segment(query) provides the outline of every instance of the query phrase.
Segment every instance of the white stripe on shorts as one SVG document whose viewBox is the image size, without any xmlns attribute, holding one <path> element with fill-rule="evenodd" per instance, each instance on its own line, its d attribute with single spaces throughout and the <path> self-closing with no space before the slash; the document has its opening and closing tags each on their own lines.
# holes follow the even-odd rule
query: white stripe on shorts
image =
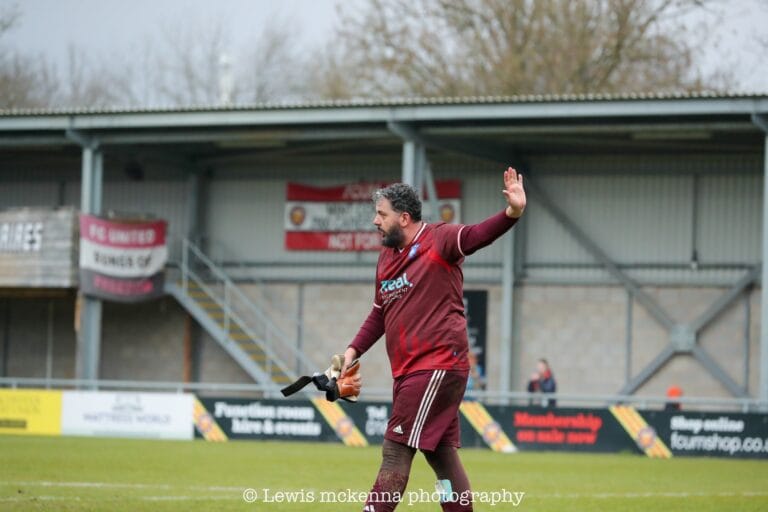
<svg viewBox="0 0 768 512">
<path fill-rule="evenodd" d="M 435 370 L 430 380 L 425 393 L 421 401 L 407 445 L 417 449 L 423 427 L 425 422 L 430 408 L 433 402 L 443 378 L 445 374 L 445 370 Z"/>
</svg>

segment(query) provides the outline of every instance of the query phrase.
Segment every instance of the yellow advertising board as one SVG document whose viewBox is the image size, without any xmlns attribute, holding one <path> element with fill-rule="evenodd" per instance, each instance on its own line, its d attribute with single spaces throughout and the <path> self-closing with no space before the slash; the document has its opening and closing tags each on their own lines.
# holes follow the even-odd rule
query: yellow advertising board
<svg viewBox="0 0 768 512">
<path fill-rule="evenodd" d="M 0 434 L 45 435 L 61 435 L 62 391 L 0 389 Z"/>
</svg>

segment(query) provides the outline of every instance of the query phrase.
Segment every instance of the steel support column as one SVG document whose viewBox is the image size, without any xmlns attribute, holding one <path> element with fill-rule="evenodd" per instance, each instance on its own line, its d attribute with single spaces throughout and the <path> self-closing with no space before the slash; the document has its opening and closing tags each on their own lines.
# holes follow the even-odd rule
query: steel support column
<svg viewBox="0 0 768 512">
<path fill-rule="evenodd" d="M 76 378 L 82 380 L 95 380 L 99 378 L 99 370 L 101 335 L 102 301 L 88 296 L 80 296 L 80 307 L 79 330 L 77 339 L 76 368 Z M 67 136 L 82 146 L 81 195 L 81 213 L 97 215 L 101 213 L 102 205 L 103 171 L 103 157 L 97 141 L 86 137 L 76 132 L 68 131 Z"/>
<path fill-rule="evenodd" d="M 433 172 L 425 151 L 428 145 L 416 130 L 404 124 L 391 121 L 387 125 L 391 132 L 403 139 L 402 175 L 401 181 L 414 187 L 419 193 L 420 197 L 430 205 L 430 221 L 439 220 L 439 213 L 437 209 L 437 195 Z"/>
<path fill-rule="evenodd" d="M 633 323 L 633 296 L 631 291 L 627 291 L 627 300 L 625 330 L 625 385 L 629 383 L 632 376 L 632 343 L 633 339 L 632 335 Z"/>
<path fill-rule="evenodd" d="M 403 141 L 402 160 L 402 166 L 401 181 L 412 186 L 415 186 L 416 174 L 416 168 L 417 164 L 416 159 L 416 146 L 415 142 L 408 140 Z"/>
<path fill-rule="evenodd" d="M 429 209 L 430 213 L 427 220 L 432 222 L 441 221 L 440 214 L 438 210 L 438 200 L 435 182 L 430 162 L 426 157 L 426 148 L 422 146 L 424 150 L 424 157 L 423 176 L 425 187 L 424 193 L 422 196 L 429 205 Z"/>
<path fill-rule="evenodd" d="M 763 175 L 764 179 L 763 204 L 762 247 L 761 311 L 760 344 L 759 384 L 758 397 L 763 403 L 768 402 L 768 115 L 752 114 L 752 122 L 763 130 L 766 136 L 764 143 L 764 166 Z"/>
<path fill-rule="evenodd" d="M 188 174 L 186 185 L 186 197 L 185 222 L 186 224 L 185 237 L 194 243 L 199 246 L 200 242 L 199 237 L 201 232 L 200 219 L 201 202 L 200 198 L 201 192 L 201 177 L 199 172 L 195 171 Z"/>
<path fill-rule="evenodd" d="M 513 344 L 514 280 L 514 259 L 515 231 L 511 230 L 502 239 L 502 284 L 501 321 L 500 376 L 499 391 L 503 393 L 511 391 L 511 375 Z"/>
</svg>

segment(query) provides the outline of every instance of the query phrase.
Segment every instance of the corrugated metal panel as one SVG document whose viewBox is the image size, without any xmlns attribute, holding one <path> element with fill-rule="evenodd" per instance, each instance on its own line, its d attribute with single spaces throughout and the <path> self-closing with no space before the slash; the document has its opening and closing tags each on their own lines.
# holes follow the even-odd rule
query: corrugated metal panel
<svg viewBox="0 0 768 512">
<path fill-rule="evenodd" d="M 651 154 L 628 158 L 615 154 L 580 155 L 577 159 L 570 155 L 544 155 L 533 158 L 530 164 L 537 174 L 578 174 L 582 175 L 605 174 L 615 175 L 640 173 L 644 175 L 667 174 L 744 173 L 762 174 L 763 156 L 756 148 L 755 153 L 743 154 L 716 154 L 686 155 L 682 157 L 671 157 L 667 154 Z"/>
<path fill-rule="evenodd" d="M 740 157 L 712 159 L 716 166 L 704 157 L 657 160 L 651 165 L 638 163 L 638 158 L 595 157 L 549 160 L 534 177 L 549 195 L 602 249 L 640 283 L 726 285 L 741 276 L 744 267 L 760 260 L 762 193 L 762 175 L 744 172 L 760 165 L 752 155 Z M 261 263 L 248 272 L 271 279 L 369 279 L 376 254 L 293 252 L 283 251 L 283 205 L 287 180 L 325 186 L 363 180 L 398 180 L 401 166 L 397 158 L 389 162 L 363 165 L 345 163 L 300 167 L 296 165 L 255 169 L 243 167 L 241 176 L 251 175 L 250 179 L 213 179 L 208 186 L 207 233 L 228 249 L 213 255 L 221 259 Z M 533 195 L 524 221 L 527 241 L 520 235 L 517 242 L 525 246 L 525 278 L 539 282 L 572 283 L 601 283 L 614 281 L 573 238 L 541 206 Z M 169 221 L 171 237 L 185 234 L 186 183 L 182 181 L 106 182 L 103 208 L 124 211 L 152 213 Z M 504 207 L 500 189 L 502 166 L 458 158 L 432 161 L 436 179 L 461 179 L 463 186 L 463 222 L 476 223 Z M 59 195 L 58 182 L 5 182 L 0 185 L 0 208 L 14 206 L 55 205 Z M 468 281 L 499 281 L 502 244 L 495 244 L 466 259 L 465 274 Z M 700 171 L 698 179 L 696 237 L 700 269 L 689 268 L 693 247 L 693 173 Z M 67 182 L 63 204 L 80 207 L 80 183 Z M 724 170 L 718 174 L 705 173 L 718 167 Z M 610 174 L 612 168 L 626 174 Z M 263 267 L 276 262 L 283 266 Z"/>
<path fill-rule="evenodd" d="M 699 205 L 699 219 L 697 223 L 697 243 L 700 262 L 713 264 L 734 263 L 757 264 L 761 259 L 762 225 L 763 177 L 758 174 L 744 175 L 721 174 L 700 177 L 698 189 Z"/>
<path fill-rule="evenodd" d="M 59 194 L 59 184 L 50 182 L 8 181 L 0 183 L 0 209 L 4 209 L 14 207 L 46 207 L 50 208 L 58 206 Z"/>
<path fill-rule="evenodd" d="M 102 211 L 106 213 L 111 210 L 119 212 L 151 214 L 160 219 L 166 220 L 168 224 L 169 253 L 169 259 L 176 259 L 180 247 L 179 240 L 185 236 L 187 228 L 185 219 L 186 201 L 186 183 L 181 181 L 143 181 L 139 182 L 105 182 L 102 201 Z M 80 208 L 81 187 L 80 182 L 68 182 L 65 189 L 65 204 Z"/>
<path fill-rule="evenodd" d="M 219 180 L 213 180 L 209 187 L 206 235 L 212 240 L 211 253 L 218 259 L 232 260 L 233 258 L 251 263 L 307 263 L 311 265 L 307 270 L 311 275 L 318 275 L 317 264 L 332 265 L 366 263 L 371 266 L 376 260 L 376 253 L 342 253 L 284 250 L 284 208 L 287 182 L 292 181 L 317 186 L 328 186 L 361 181 L 398 180 L 400 171 L 399 163 L 361 166 L 341 163 L 336 166 L 317 164 L 310 167 L 283 166 L 273 166 L 266 168 L 242 167 L 230 167 L 222 170 L 228 175 L 258 176 L 258 178 Z M 263 278 L 283 278 L 289 275 L 279 268 L 255 270 Z M 337 269 L 330 274 L 342 277 L 346 269 Z"/>
<path fill-rule="evenodd" d="M 693 252 L 694 175 L 680 172 L 695 170 L 704 159 L 658 162 L 656 174 L 570 174 L 541 173 L 534 178 L 560 208 L 627 273 L 641 283 L 723 285 L 741 277 L 745 265 L 758 261 L 761 176 L 751 174 L 736 174 L 726 178 L 715 175 L 699 176 L 697 237 L 700 263 L 725 266 L 693 269 L 690 265 Z M 283 207 L 286 180 L 320 185 L 332 185 L 351 181 L 399 178 L 399 166 L 396 162 L 366 168 L 345 166 L 310 169 L 282 169 L 260 170 L 261 179 L 214 181 L 210 188 L 208 233 L 229 249 L 217 257 L 258 263 L 251 271 L 264 279 L 366 279 L 377 256 L 373 253 L 329 253 L 284 251 L 283 246 Z M 543 207 L 533 195 L 525 218 L 527 241 L 521 235 L 517 241 L 525 246 L 525 276 L 530 281 L 565 283 L 600 283 L 615 282 L 587 251 Z M 502 209 L 501 167 L 467 159 L 433 161 L 436 179 L 461 179 L 463 188 L 463 223 L 475 223 Z M 495 244 L 466 259 L 465 274 L 468 281 L 491 282 L 500 280 L 501 244 Z M 613 157 L 613 169 L 620 169 L 631 160 Z M 749 167 L 754 163 L 749 157 L 734 167 Z M 278 262 L 282 265 L 266 269 L 262 264 Z M 717 214 L 725 208 L 728 214 Z"/>
<path fill-rule="evenodd" d="M 741 277 L 746 267 L 760 262 L 762 195 L 762 177 L 758 174 L 730 173 L 694 175 L 678 174 L 682 170 L 696 169 L 690 162 L 669 162 L 668 173 L 634 175 L 546 175 L 538 177 L 538 182 L 551 198 L 607 255 L 633 278 L 642 283 L 694 285 L 726 285 Z M 526 257 L 526 277 L 532 281 L 563 283 L 597 283 L 614 281 L 567 231 L 532 197 L 527 220 L 529 224 Z M 695 242 L 699 267 L 691 265 Z M 694 208 L 697 212 L 697 221 L 693 221 Z M 698 202 L 694 206 L 694 190 Z"/>
<path fill-rule="evenodd" d="M 284 251 L 284 205 L 286 190 L 286 180 L 257 180 L 219 181 L 211 183 L 210 188 L 207 234 L 212 240 L 211 250 L 214 257 L 228 259 L 234 258 L 248 262 L 273 263 L 303 263 L 326 264 L 353 263 L 363 261 L 375 261 L 375 255 L 371 254 L 294 251 Z M 317 179 L 311 184 L 322 185 Z"/>
<path fill-rule="evenodd" d="M 149 181 L 142 182 L 106 182 L 104 189 L 103 210 L 107 211 L 111 209 L 130 212 L 149 213 L 168 222 L 168 231 L 172 236 L 181 237 L 186 233 L 186 223 L 185 216 L 187 200 L 187 188 L 185 182 L 175 181 L 165 181 L 161 182 Z"/>
<path fill-rule="evenodd" d="M 692 203 L 692 179 L 688 176 L 550 176 L 539 178 L 537 182 L 554 203 L 600 247 L 613 260 L 625 263 L 667 263 L 688 261 L 691 255 Z M 570 233 L 566 232 L 538 205 L 534 195 L 528 251 L 528 263 L 589 263 L 594 261 L 577 243 Z"/>
</svg>

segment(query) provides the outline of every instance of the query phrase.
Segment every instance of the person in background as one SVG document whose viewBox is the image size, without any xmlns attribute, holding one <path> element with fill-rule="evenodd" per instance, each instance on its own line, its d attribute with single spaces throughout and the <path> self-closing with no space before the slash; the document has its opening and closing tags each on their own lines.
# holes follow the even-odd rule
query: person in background
<svg viewBox="0 0 768 512">
<path fill-rule="evenodd" d="M 681 403 L 677 400 L 683 395 L 683 391 L 678 385 L 672 385 L 668 387 L 666 392 L 666 396 L 669 400 L 665 403 L 664 410 L 667 411 L 677 411 L 681 410 Z"/>
<path fill-rule="evenodd" d="M 481 391 L 485 389 L 485 385 L 484 374 L 482 366 L 478 364 L 478 360 L 476 352 L 474 350 L 470 349 L 468 353 L 468 358 L 470 367 L 468 380 L 467 381 L 466 392 Z M 468 397 L 465 393 L 465 400 L 475 400 L 477 399 L 470 394 Z"/>
<path fill-rule="evenodd" d="M 546 359 L 542 358 L 537 361 L 537 369 L 532 375 L 528 383 L 527 390 L 530 393 L 556 393 L 556 382 L 548 362 Z M 541 404 L 545 407 L 556 407 L 556 400 L 547 398 L 542 398 Z"/>
</svg>

